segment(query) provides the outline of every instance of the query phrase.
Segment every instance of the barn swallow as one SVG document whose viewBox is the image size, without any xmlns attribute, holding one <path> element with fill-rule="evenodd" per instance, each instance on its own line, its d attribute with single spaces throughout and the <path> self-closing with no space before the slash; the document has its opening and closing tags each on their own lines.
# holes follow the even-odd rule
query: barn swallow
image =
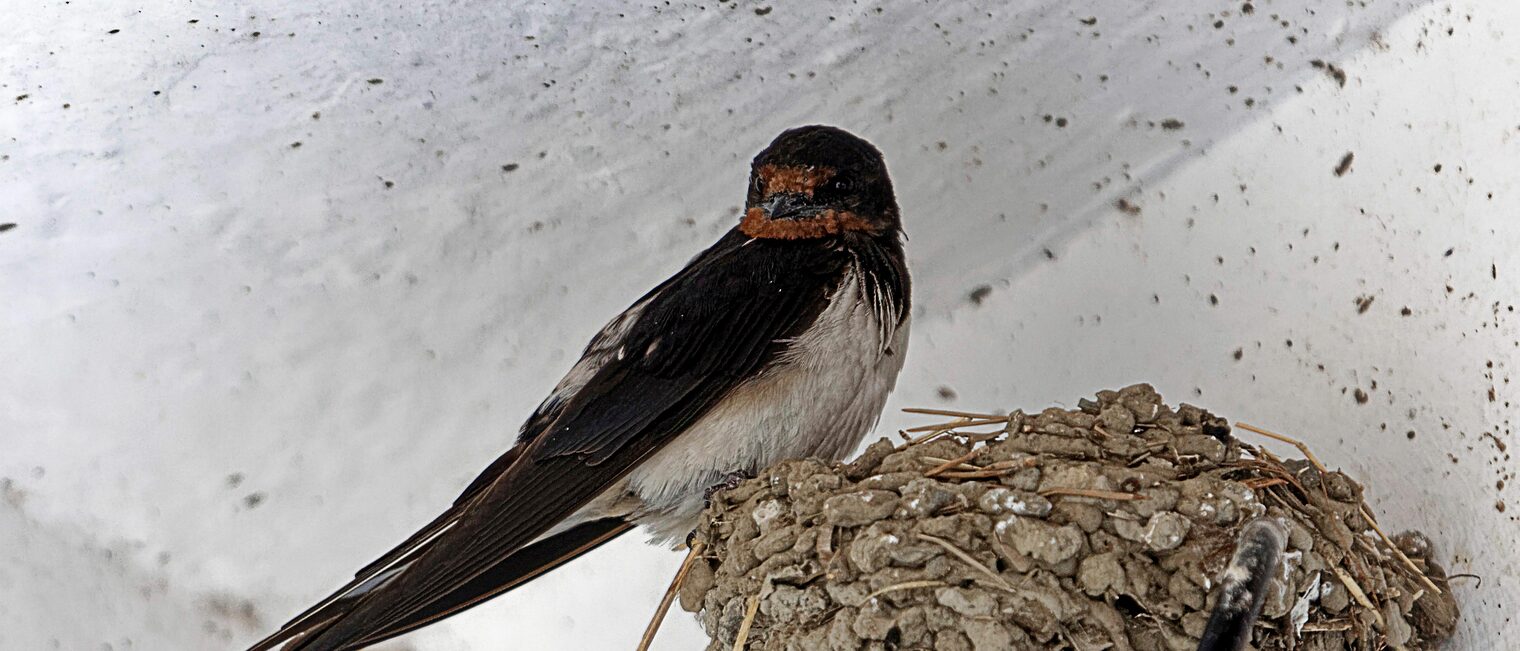
<svg viewBox="0 0 1520 651">
<path fill-rule="evenodd" d="M 753 159 L 744 214 L 732 229 L 605 326 L 591 341 L 576 364 L 524 424 L 514 445 L 486 468 L 446 511 L 387 554 L 360 570 L 353 580 L 249 650 L 340 651 L 359 649 L 438 621 L 504 593 L 640 525 L 666 545 L 686 536 L 695 526 L 710 489 L 792 457 L 844 458 L 876 423 L 903 363 L 909 325 L 910 282 L 904 255 L 899 211 L 882 154 L 870 143 L 836 127 L 807 126 L 785 131 Z"/>
</svg>

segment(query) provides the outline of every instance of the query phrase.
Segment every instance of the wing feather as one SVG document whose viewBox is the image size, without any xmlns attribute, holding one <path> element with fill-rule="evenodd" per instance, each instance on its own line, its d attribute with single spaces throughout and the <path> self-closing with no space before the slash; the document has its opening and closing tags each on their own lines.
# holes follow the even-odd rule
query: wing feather
<svg viewBox="0 0 1520 651">
<path fill-rule="evenodd" d="M 524 432 L 515 459 L 481 475 L 432 534 L 413 536 L 427 544 L 404 551 L 401 547 L 366 569 L 383 571 L 400 559 L 408 560 L 403 571 L 362 596 L 342 616 L 302 643 L 301 649 L 352 649 L 364 645 L 373 636 L 416 619 L 517 552 L 610 487 L 701 416 L 737 386 L 785 351 L 786 343 L 815 321 L 842 276 L 849 257 L 809 242 L 750 241 L 734 230 L 643 299 L 640 314 L 622 335 L 619 345 L 579 390 L 555 407 L 558 413 L 537 432 Z"/>
</svg>

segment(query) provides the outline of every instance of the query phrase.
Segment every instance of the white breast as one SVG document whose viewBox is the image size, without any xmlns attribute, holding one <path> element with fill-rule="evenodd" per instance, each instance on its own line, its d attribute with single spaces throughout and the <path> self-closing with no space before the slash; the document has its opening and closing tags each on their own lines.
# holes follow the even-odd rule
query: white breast
<svg viewBox="0 0 1520 651">
<path fill-rule="evenodd" d="M 656 536 L 677 539 L 690 531 L 703 505 L 703 491 L 734 472 L 753 473 L 783 459 L 813 456 L 838 460 L 853 450 L 876 422 L 902 366 L 908 331 L 907 317 L 897 324 L 894 309 L 875 309 L 865 293 L 876 288 L 863 286 L 859 271 L 849 272 L 814 325 L 795 339 L 785 355 L 769 371 L 740 386 L 689 429 L 629 474 L 625 488 L 643 503 L 635 517 L 652 528 Z"/>
</svg>

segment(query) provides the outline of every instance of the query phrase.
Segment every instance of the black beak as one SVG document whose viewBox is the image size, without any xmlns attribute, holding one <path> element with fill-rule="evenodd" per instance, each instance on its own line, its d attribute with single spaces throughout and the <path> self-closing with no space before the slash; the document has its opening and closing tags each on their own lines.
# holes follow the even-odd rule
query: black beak
<svg viewBox="0 0 1520 651">
<path fill-rule="evenodd" d="M 760 206 L 769 219 L 775 220 L 784 219 L 801 219 L 810 217 L 820 212 L 821 208 L 813 204 L 804 196 L 796 193 L 784 192 L 778 192 L 767 197 L 760 202 Z"/>
</svg>

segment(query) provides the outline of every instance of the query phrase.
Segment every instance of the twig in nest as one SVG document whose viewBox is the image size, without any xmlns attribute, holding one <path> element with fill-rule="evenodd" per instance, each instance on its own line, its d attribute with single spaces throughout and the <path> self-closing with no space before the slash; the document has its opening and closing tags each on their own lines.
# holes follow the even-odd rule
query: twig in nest
<svg viewBox="0 0 1520 651">
<path fill-rule="evenodd" d="M 901 410 L 906 413 L 954 417 L 970 419 L 1002 419 L 1006 420 L 1007 416 L 1001 416 L 994 414 L 990 414 L 941 409 L 923 408 L 905 408 Z"/>
<path fill-rule="evenodd" d="M 1148 497 L 1139 494 L 1091 489 L 1069 488 L 1061 488 L 1057 487 L 1038 491 L 1042 497 L 1048 497 L 1060 495 L 1131 501 L 1144 500 Z"/>
<path fill-rule="evenodd" d="M 920 580 L 916 581 L 910 581 L 884 587 L 871 593 L 866 596 L 866 601 L 886 593 L 903 590 L 919 588 L 944 587 L 949 585 L 941 581 L 929 580 Z"/>
<path fill-rule="evenodd" d="M 1304 632 L 1332 632 L 1347 631 L 1351 629 L 1351 623 L 1347 620 L 1336 620 L 1316 623 L 1307 623 L 1300 630 Z"/>
<path fill-rule="evenodd" d="M 1360 586 L 1347 571 L 1338 566 L 1332 568 L 1333 573 L 1337 576 L 1356 601 L 1365 608 L 1372 612 L 1380 627 L 1387 626 L 1381 613 L 1372 603 Z"/>
<path fill-rule="evenodd" d="M 1399 548 L 1381 529 L 1367 509 L 1365 504 L 1361 504 L 1358 509 L 1364 520 L 1377 532 L 1384 542 L 1402 562 L 1408 569 L 1412 571 L 1415 575 L 1427 589 L 1438 595 L 1443 593 Z"/>
<path fill-rule="evenodd" d="M 1014 467 L 987 467 L 979 470 L 965 471 L 952 470 L 941 473 L 938 477 L 946 479 L 979 479 L 1000 477 L 1016 473 L 1027 467 L 1031 467 L 1038 464 L 1029 464 L 1028 466 Z"/>
<path fill-rule="evenodd" d="M 706 545 L 700 541 L 694 541 L 691 546 L 687 555 L 664 595 L 651 621 L 646 628 L 637 648 L 638 651 L 647 651 L 656 635 L 658 630 L 682 584 L 697 560 L 699 559 Z"/>
<path fill-rule="evenodd" d="M 1300 441 L 1283 435 L 1274 433 L 1249 424 L 1237 421 L 1235 426 L 1294 446 L 1322 473 L 1329 473 L 1328 469 L 1320 462 L 1307 445 Z"/>
<path fill-rule="evenodd" d="M 749 598 L 749 603 L 746 610 L 745 616 L 736 635 L 733 647 L 734 651 L 744 651 L 750 631 L 758 610 L 760 599 L 760 595 L 754 595 Z"/>
<path fill-rule="evenodd" d="M 954 459 L 947 460 L 931 469 L 925 473 L 925 477 L 934 477 L 941 473 L 961 465 L 968 465 L 970 469 L 981 470 L 981 468 L 965 463 L 978 454 L 978 450 L 974 449 Z"/>
<path fill-rule="evenodd" d="M 995 586 L 1012 593 L 1015 589 L 1010 585 L 999 575 L 991 569 L 982 564 L 949 541 L 927 534 L 918 533 L 914 535 L 920 539 L 934 543 L 945 549 L 958 559 L 988 576 L 993 581 Z"/>
<path fill-rule="evenodd" d="M 934 439 L 951 431 L 950 429 L 943 429 L 930 432 L 914 437 L 908 436 L 906 430 L 903 431 L 904 436 L 907 437 L 904 444 L 902 445 L 902 449 L 910 448 Z"/>
<path fill-rule="evenodd" d="M 1241 459 L 1231 464 L 1235 467 L 1247 470 L 1253 470 L 1260 473 L 1274 475 L 1297 488 L 1300 492 L 1308 493 L 1295 476 L 1282 465 L 1280 460 L 1263 448 L 1256 448 L 1247 446 L 1248 451 L 1258 455 L 1259 459 Z M 1262 481 L 1267 478 L 1246 481 L 1247 485 L 1252 481 Z M 1263 484 L 1262 488 L 1276 484 Z"/>
<path fill-rule="evenodd" d="M 976 427 L 997 424 L 1004 424 L 1007 420 L 1006 417 L 970 419 L 965 418 L 953 422 L 921 426 L 904 430 L 910 433 L 941 430 L 948 430 L 969 427 Z"/>
</svg>

